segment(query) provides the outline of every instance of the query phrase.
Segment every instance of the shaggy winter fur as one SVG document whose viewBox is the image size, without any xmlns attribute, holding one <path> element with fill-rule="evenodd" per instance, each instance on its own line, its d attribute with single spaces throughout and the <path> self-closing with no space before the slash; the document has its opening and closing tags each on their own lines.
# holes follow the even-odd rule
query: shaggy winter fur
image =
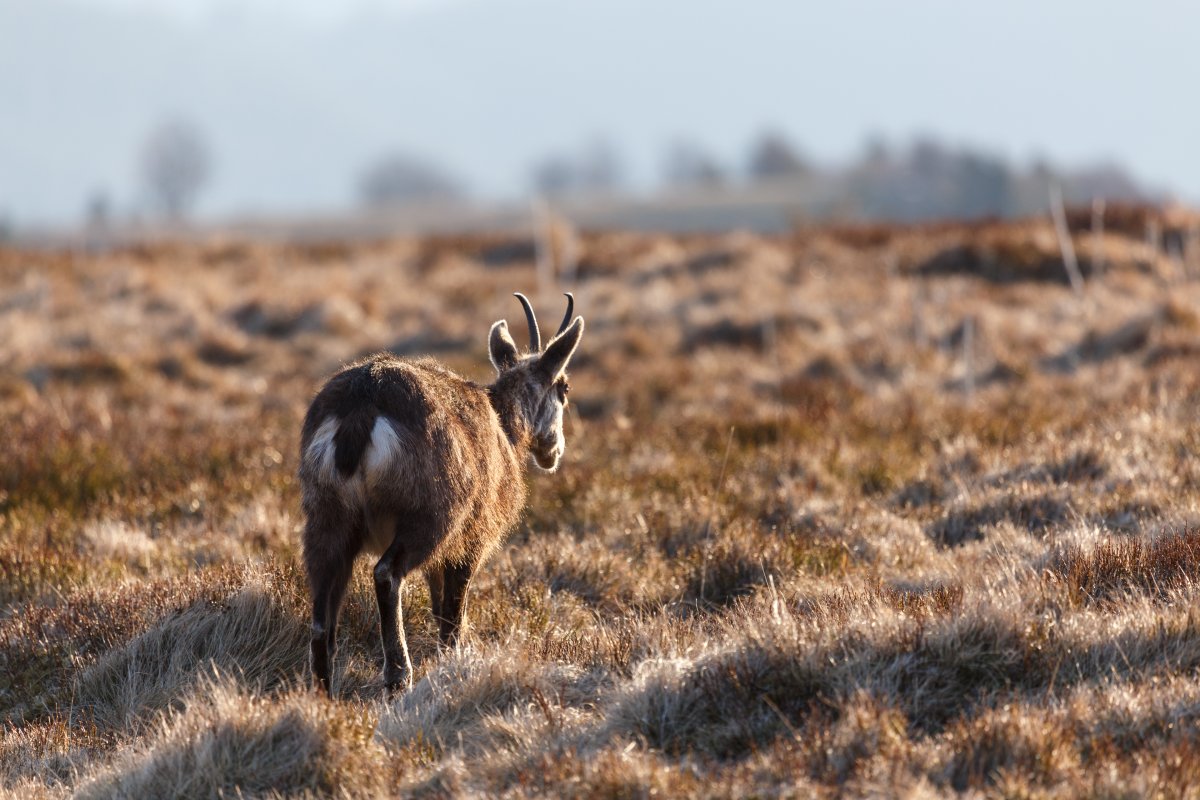
<svg viewBox="0 0 1200 800">
<path fill-rule="evenodd" d="M 442 643 L 454 643 L 463 623 L 466 593 L 473 574 L 517 520 L 526 499 L 522 471 L 527 453 L 543 470 L 555 471 L 565 448 L 562 424 L 567 388 L 565 369 L 583 334 L 584 320 L 576 317 L 543 351 L 521 356 L 503 321 L 493 324 L 488 347 L 499 377 L 490 387 L 472 383 L 430 359 L 406 360 L 382 353 L 345 368 L 328 381 L 308 409 L 302 432 L 300 476 L 306 522 L 303 538 L 304 560 L 313 600 L 312 667 L 318 686 L 329 692 L 338 614 L 356 556 L 365 550 L 379 556 L 374 573 L 384 653 L 384 682 L 389 691 L 411 683 L 411 669 L 399 606 L 400 589 L 406 576 L 418 568 L 425 573 Z"/>
</svg>

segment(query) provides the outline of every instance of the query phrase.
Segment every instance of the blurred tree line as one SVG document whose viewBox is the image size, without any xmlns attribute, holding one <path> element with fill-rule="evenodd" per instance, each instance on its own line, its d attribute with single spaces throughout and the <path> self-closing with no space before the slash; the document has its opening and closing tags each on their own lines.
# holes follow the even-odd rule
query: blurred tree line
<svg viewBox="0 0 1200 800">
<path fill-rule="evenodd" d="M 1023 169 L 998 156 L 967 147 L 954 148 L 930 137 L 920 137 L 904 148 L 893 148 L 877 137 L 869 140 L 860 158 L 845 169 L 835 173 L 855 214 L 863 218 L 912 221 L 934 218 L 1010 217 L 1040 213 L 1047 208 L 1049 185 L 1060 185 L 1067 203 L 1086 204 L 1098 197 L 1118 201 L 1148 200 L 1154 195 L 1117 166 L 1104 164 L 1073 169 L 1057 169 L 1041 158 Z"/>
<path fill-rule="evenodd" d="M 868 138 L 856 157 L 844 165 L 819 165 L 783 132 L 768 128 L 751 142 L 740 164 L 726 162 L 692 138 L 677 138 L 663 150 L 659 165 L 659 190 L 673 196 L 712 193 L 751 195 L 761 186 L 803 197 L 806 190 L 817 185 L 826 205 L 813 211 L 813 216 L 837 215 L 850 218 L 909 221 L 937 218 L 1001 217 L 1041 213 L 1047 206 L 1049 185 L 1060 185 L 1068 204 L 1090 203 L 1095 197 L 1122 202 L 1157 199 L 1118 166 L 1105 164 L 1072 170 L 1059 170 L 1043 159 L 1024 166 L 972 147 L 954 147 L 927 135 L 898 146 L 877 135 Z M 206 136 L 195 122 L 173 118 L 152 129 L 142 145 L 138 163 L 144 210 L 177 223 L 189 217 L 212 174 L 214 159 Z M 356 192 L 364 208 L 383 209 L 420 205 L 452 205 L 468 199 L 467 184 L 434 161 L 395 150 L 372 160 L 357 176 Z M 552 200 L 628 196 L 632 193 L 625 159 L 613 141 L 598 136 L 579 149 L 551 154 L 534 164 L 528 174 L 532 193 Z M 84 211 L 90 227 L 105 227 L 114 215 L 107 192 L 97 191 L 88 200 Z M 0 237 L 8 226 L 0 216 Z"/>
<path fill-rule="evenodd" d="M 782 132 L 768 129 L 752 141 L 741 164 L 728 164 L 694 140 L 681 137 L 664 148 L 659 167 L 659 189 L 673 195 L 731 192 L 753 193 L 761 185 L 802 193 L 807 187 L 820 185 L 822 197 L 837 197 L 835 214 L 854 218 L 911 221 L 936 218 L 1004 217 L 1040 213 L 1047 208 L 1049 185 L 1059 184 L 1068 203 L 1089 203 L 1097 197 L 1121 201 L 1151 200 L 1153 195 L 1117 166 L 1101 165 L 1077 169 L 1057 169 L 1042 159 L 1022 167 L 994 154 L 970 147 L 954 147 L 928 135 L 899 146 L 877 136 L 869 137 L 851 163 L 831 166 L 817 163 Z M 553 199 L 614 197 L 632 194 L 625 160 L 613 142 L 599 137 L 578 150 L 555 153 L 534 164 L 529 173 L 529 187 L 537 195 Z M 372 163 L 359 179 L 360 197 L 366 206 L 375 208 L 461 199 L 465 196 L 464 183 L 430 162 L 393 154 Z"/>
</svg>

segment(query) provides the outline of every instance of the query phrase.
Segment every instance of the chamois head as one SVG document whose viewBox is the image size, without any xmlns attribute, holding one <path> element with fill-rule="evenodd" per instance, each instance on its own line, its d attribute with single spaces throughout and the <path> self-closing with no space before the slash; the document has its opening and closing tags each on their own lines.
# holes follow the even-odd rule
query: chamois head
<svg viewBox="0 0 1200 800">
<path fill-rule="evenodd" d="M 573 317 L 573 296 L 567 292 L 567 310 L 557 332 L 543 350 L 536 318 L 529 301 L 523 294 L 515 293 L 526 313 L 530 336 L 529 353 L 522 355 L 510 334 L 505 320 L 494 322 L 489 335 L 489 353 L 491 361 L 498 373 L 497 387 L 502 387 L 514 400 L 523 425 L 529 436 L 530 451 L 538 467 L 550 473 L 556 470 L 565 449 L 563 430 L 563 415 L 569 390 L 566 368 L 579 343 L 584 330 L 583 317 Z"/>
</svg>

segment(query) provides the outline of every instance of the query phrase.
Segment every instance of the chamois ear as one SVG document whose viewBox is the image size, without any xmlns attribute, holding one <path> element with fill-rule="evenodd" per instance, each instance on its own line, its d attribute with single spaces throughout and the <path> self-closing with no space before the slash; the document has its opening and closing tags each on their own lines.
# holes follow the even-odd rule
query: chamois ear
<svg viewBox="0 0 1200 800">
<path fill-rule="evenodd" d="M 494 323 L 489 334 L 489 357 L 493 365 L 499 373 L 511 368 L 519 362 L 519 352 L 517 346 L 508 331 L 506 320 L 501 320 Z"/>
<path fill-rule="evenodd" d="M 537 366 L 539 373 L 548 380 L 554 380 L 565 370 L 573 354 L 579 345 L 584 329 L 584 321 L 582 317 L 576 317 L 573 323 L 551 341 L 540 356 Z"/>
</svg>

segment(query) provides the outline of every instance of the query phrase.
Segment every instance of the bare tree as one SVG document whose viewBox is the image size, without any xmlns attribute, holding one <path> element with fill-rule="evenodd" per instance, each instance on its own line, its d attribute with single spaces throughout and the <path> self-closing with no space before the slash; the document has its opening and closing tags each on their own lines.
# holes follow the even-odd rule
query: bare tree
<svg viewBox="0 0 1200 800">
<path fill-rule="evenodd" d="M 765 180 L 802 175 L 810 171 L 808 163 L 785 137 L 777 132 L 768 132 L 763 134 L 752 148 L 749 164 L 749 173 L 752 180 Z"/>
<path fill-rule="evenodd" d="M 112 205 L 108 193 L 103 189 L 96 189 L 88 196 L 85 209 L 85 220 L 87 228 L 100 229 L 108 227 L 112 221 Z"/>
<path fill-rule="evenodd" d="M 532 183 L 539 194 L 554 197 L 587 194 L 610 194 L 620 190 L 625 182 L 624 162 L 616 147 L 609 141 L 603 138 L 597 138 L 576 154 L 551 156 L 535 166 L 532 171 Z"/>
<path fill-rule="evenodd" d="M 676 141 L 667 150 L 663 167 L 664 182 L 670 187 L 685 188 L 710 187 L 721 185 L 726 180 L 724 171 L 714 158 L 697 145 L 686 141 Z"/>
<path fill-rule="evenodd" d="M 141 155 L 142 176 L 146 190 L 157 209 L 173 220 L 182 219 L 191 209 L 198 193 L 208 179 L 211 168 L 210 151 L 198 127 L 186 120 L 171 120 L 155 129 L 144 144 Z"/>
<path fill-rule="evenodd" d="M 885 169 L 894 163 L 894 155 L 891 146 L 888 141 L 881 133 L 873 132 L 868 134 L 863 143 L 862 155 L 860 160 L 859 169 L 876 170 Z"/>
<path fill-rule="evenodd" d="M 579 182 L 576 166 L 571 159 L 560 156 L 550 156 L 533 167 L 531 179 L 534 187 L 538 194 L 553 197 L 558 197 L 570 194 L 577 191 Z"/>
<path fill-rule="evenodd" d="M 379 158 L 364 170 L 359 182 L 359 195 L 364 205 L 373 208 L 384 208 L 432 202 L 444 202 L 459 199 L 462 194 L 459 182 L 437 167 L 422 159 L 401 153 L 392 153 Z"/>
<path fill-rule="evenodd" d="M 597 138 L 583 152 L 580 163 L 585 188 L 592 193 L 611 193 L 619 190 L 625 183 L 625 169 L 623 159 L 615 145 L 607 139 Z"/>
</svg>

